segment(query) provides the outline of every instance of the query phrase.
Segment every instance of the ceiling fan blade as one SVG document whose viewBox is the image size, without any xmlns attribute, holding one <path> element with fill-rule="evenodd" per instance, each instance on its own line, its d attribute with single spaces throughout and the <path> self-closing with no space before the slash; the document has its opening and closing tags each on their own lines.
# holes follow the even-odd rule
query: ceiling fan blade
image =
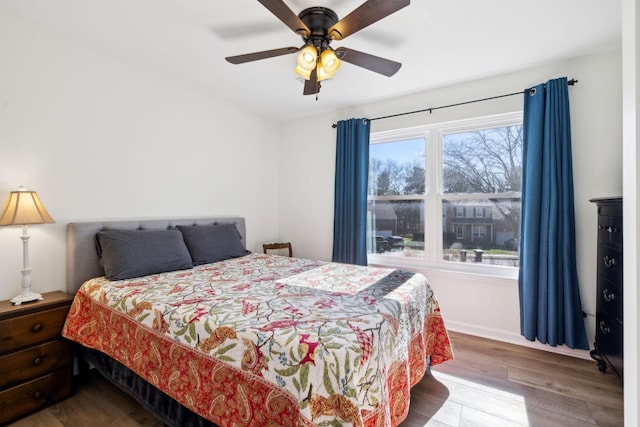
<svg viewBox="0 0 640 427">
<path fill-rule="evenodd" d="M 389 77 L 393 76 L 401 67 L 401 63 L 351 49 L 340 47 L 335 50 L 336 55 L 341 60 L 352 64 Z"/>
<path fill-rule="evenodd" d="M 303 95 L 311 95 L 319 93 L 320 89 L 320 82 L 317 81 L 317 72 L 315 68 L 313 71 L 312 69 L 311 75 L 309 80 L 305 80 Z"/>
<path fill-rule="evenodd" d="M 266 8 L 292 30 L 301 36 L 306 37 L 311 33 L 308 27 L 282 0 L 257 0 Z"/>
<path fill-rule="evenodd" d="M 389 15 L 409 5 L 411 0 L 368 0 L 338 22 L 328 29 L 327 33 L 331 39 L 337 40 L 341 40 L 352 34 Z"/>
<path fill-rule="evenodd" d="M 240 64 L 253 61 L 265 59 L 273 57 L 285 55 L 295 53 L 300 49 L 296 47 L 284 47 L 286 48 L 281 48 L 257 52 L 228 57 L 224 58 L 229 62 L 233 64 Z"/>
</svg>

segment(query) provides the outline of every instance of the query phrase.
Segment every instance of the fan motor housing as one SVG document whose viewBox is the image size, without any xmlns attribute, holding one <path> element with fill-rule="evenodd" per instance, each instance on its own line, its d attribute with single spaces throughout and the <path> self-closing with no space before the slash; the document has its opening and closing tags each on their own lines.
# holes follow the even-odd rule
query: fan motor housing
<svg viewBox="0 0 640 427">
<path fill-rule="evenodd" d="M 328 29 L 339 21 L 338 16 L 335 12 L 330 9 L 323 7 L 311 7 L 300 12 L 298 16 L 303 23 L 308 27 L 311 33 L 307 38 L 313 40 L 320 38 L 320 39 L 329 41 L 330 39 L 327 33 Z"/>
</svg>

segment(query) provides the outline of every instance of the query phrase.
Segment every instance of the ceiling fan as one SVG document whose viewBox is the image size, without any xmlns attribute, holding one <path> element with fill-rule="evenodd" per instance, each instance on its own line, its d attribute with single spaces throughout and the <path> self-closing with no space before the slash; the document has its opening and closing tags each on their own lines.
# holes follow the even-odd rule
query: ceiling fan
<svg viewBox="0 0 640 427">
<path fill-rule="evenodd" d="M 367 0 L 341 20 L 333 10 L 323 7 L 311 7 L 303 10 L 297 15 L 281 0 L 257 0 L 304 40 L 303 47 L 287 47 L 228 57 L 224 58 L 233 65 L 290 54 L 297 53 L 297 65 L 294 71 L 305 79 L 303 95 L 317 94 L 320 90 L 320 81 L 332 77 L 343 61 L 389 77 L 395 74 L 401 67 L 401 63 L 344 47 L 340 47 L 334 50 L 330 45 L 333 40 L 341 40 L 401 9 L 409 5 L 411 0 Z"/>
</svg>

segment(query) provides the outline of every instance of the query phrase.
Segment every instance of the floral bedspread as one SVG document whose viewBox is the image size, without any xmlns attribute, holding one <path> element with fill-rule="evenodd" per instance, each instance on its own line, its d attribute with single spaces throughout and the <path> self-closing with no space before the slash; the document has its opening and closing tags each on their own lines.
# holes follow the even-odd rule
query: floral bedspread
<svg viewBox="0 0 640 427">
<path fill-rule="evenodd" d="M 424 276 L 404 271 L 330 263 L 271 255 L 252 254 L 247 256 L 185 270 L 114 282 L 99 277 L 85 282 L 77 293 L 63 331 L 65 337 L 113 357 L 196 413 L 222 426 L 396 426 L 406 417 L 409 403 L 409 389 L 423 377 L 428 363 L 437 364 L 452 358 L 450 343 L 436 299 Z"/>
</svg>

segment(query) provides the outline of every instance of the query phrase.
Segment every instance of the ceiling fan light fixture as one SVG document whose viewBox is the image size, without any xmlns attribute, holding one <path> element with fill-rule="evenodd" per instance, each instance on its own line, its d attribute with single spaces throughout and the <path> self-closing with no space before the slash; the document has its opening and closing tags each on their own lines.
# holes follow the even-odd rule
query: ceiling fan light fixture
<svg viewBox="0 0 640 427">
<path fill-rule="evenodd" d="M 298 75 L 306 80 L 309 80 L 311 75 L 312 70 L 306 70 L 302 68 L 299 65 L 294 68 L 294 72 Z"/>
<path fill-rule="evenodd" d="M 227 57 L 226 60 L 232 64 L 238 64 L 297 53 L 297 63 L 294 72 L 305 79 L 303 95 L 317 94 L 320 89 L 320 80 L 332 78 L 343 61 L 389 77 L 395 74 L 402 64 L 383 58 L 343 47 L 333 50 L 330 46 L 331 40 L 341 40 L 396 12 L 410 4 L 410 0 L 367 0 L 340 20 L 334 11 L 325 7 L 308 7 L 296 15 L 283 0 L 257 0 L 276 17 L 303 39 L 304 44 L 303 48 L 291 47 L 281 48 Z"/>
<path fill-rule="evenodd" d="M 321 54 L 319 63 L 317 69 L 317 75 L 318 81 L 333 78 L 336 71 L 340 68 L 341 64 L 340 59 L 336 55 L 334 51 L 330 49 L 325 49 Z"/>
<path fill-rule="evenodd" d="M 332 49 L 325 49 L 320 56 L 320 62 L 322 67 L 327 73 L 332 74 L 336 72 L 340 68 L 341 64 L 340 60 Z"/>
<path fill-rule="evenodd" d="M 316 68 L 317 62 L 318 53 L 316 48 L 312 45 L 308 45 L 301 49 L 297 56 L 297 65 L 294 70 L 295 73 L 303 77 L 307 80 L 310 80 L 310 75 L 313 69 Z"/>
<path fill-rule="evenodd" d="M 317 72 L 317 81 L 321 81 L 335 77 L 333 73 L 329 74 L 323 67 L 319 66 L 318 65 Z"/>
</svg>

